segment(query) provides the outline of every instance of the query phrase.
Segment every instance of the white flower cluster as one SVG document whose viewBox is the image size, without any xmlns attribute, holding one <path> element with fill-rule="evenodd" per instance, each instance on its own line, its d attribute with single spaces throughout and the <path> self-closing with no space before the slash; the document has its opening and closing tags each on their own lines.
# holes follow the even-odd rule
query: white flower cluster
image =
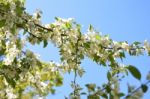
<svg viewBox="0 0 150 99">
<path fill-rule="evenodd" d="M 144 42 L 144 48 L 148 51 L 146 52 L 150 53 L 150 44 L 146 39 Z"/>
<path fill-rule="evenodd" d="M 17 97 L 13 92 L 13 88 L 9 87 L 5 89 L 7 98 L 10 99 L 16 99 Z"/>
<path fill-rule="evenodd" d="M 4 60 L 4 64 L 7 65 L 11 65 L 14 59 L 15 58 L 16 58 L 18 54 L 20 51 L 21 50 L 18 50 L 17 46 L 15 44 L 7 43 L 6 44 L 6 55 Z"/>
<path fill-rule="evenodd" d="M 19 80 L 17 82 L 16 86 L 24 89 L 29 86 L 34 86 L 36 91 L 38 90 L 40 95 L 40 91 L 45 92 L 45 91 L 49 92 L 51 90 L 47 90 L 49 86 L 52 87 L 56 85 L 57 80 L 61 78 L 59 74 L 62 72 L 69 72 L 75 68 L 75 66 L 79 68 L 80 63 L 84 56 L 87 56 L 95 61 L 99 63 L 103 63 L 104 66 L 106 62 L 112 65 L 116 63 L 117 64 L 116 58 L 125 57 L 122 52 L 125 51 L 129 52 L 130 49 L 133 49 L 138 54 L 142 53 L 140 47 L 135 44 L 134 46 L 130 46 L 127 42 L 117 42 L 110 39 L 108 35 L 102 36 L 98 32 L 93 29 L 89 30 L 86 34 L 82 34 L 80 27 L 72 18 L 66 19 L 56 18 L 56 22 L 47 25 L 41 25 L 40 19 L 40 12 L 35 13 L 32 17 L 26 13 L 23 13 L 19 16 L 23 17 L 21 18 L 17 15 L 16 8 L 17 8 L 14 2 L 16 0 L 1 0 L 0 3 L 6 2 L 11 4 L 10 5 L 11 10 L 3 16 L 0 16 L 0 20 L 2 18 L 7 21 L 5 22 L 6 26 L 3 26 L 0 32 L 0 40 L 5 38 L 5 45 L 4 59 L 3 61 L 4 65 L 8 65 L 12 66 L 14 59 L 18 57 L 17 62 L 18 67 L 16 66 L 21 71 Z M 24 46 L 25 43 L 22 39 L 17 46 L 17 40 L 19 39 L 18 34 L 19 27 L 16 26 L 16 22 L 20 24 L 18 25 L 22 25 L 21 29 L 27 30 L 29 34 L 25 39 L 31 39 L 27 40 L 32 44 L 39 43 L 43 41 L 47 41 L 46 43 L 50 41 L 54 44 L 60 49 L 60 53 L 62 62 L 63 63 L 59 64 L 51 62 L 49 63 L 45 62 L 41 62 L 41 61 L 38 55 L 36 55 L 30 51 L 26 51 L 21 57 L 23 56 L 23 58 L 19 59 L 18 54 L 19 56 L 23 47 L 20 48 L 19 49 L 19 44 L 20 46 Z M 17 97 L 13 92 L 17 90 L 7 87 L 6 90 L 6 94 L 9 99 L 12 99 Z M 12 78 L 16 76 L 17 71 L 16 73 L 15 68 L 10 72 L 7 68 L 4 72 L 9 75 L 8 76 Z M 144 43 L 144 47 L 150 54 L 150 45 L 146 40 Z M 125 65 L 119 65 L 121 67 L 117 69 L 124 71 Z M 50 85 L 45 81 L 49 81 L 48 80 L 55 84 Z M 4 47 L 4 43 L 2 46 L 2 41 L 0 41 L 0 46 Z M 25 84 L 23 87 L 21 85 L 24 80 Z M 26 24 L 23 19 L 27 20 Z M 37 24 L 42 26 L 40 27 L 35 24 Z M 52 32 L 47 30 L 52 29 Z M 8 86 L 10 85 L 6 80 Z M 30 69 L 28 66 L 26 65 L 30 65 Z M 21 0 L 21 2 L 23 1 L 25 0 Z M 3 31 L 5 31 L 4 33 L 3 35 Z M 131 53 L 132 56 L 132 50 Z"/>
</svg>

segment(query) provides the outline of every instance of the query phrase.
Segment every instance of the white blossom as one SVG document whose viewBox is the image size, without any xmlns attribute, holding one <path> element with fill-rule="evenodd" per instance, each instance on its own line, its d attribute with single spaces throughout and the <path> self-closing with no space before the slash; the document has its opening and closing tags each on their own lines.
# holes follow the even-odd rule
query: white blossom
<svg viewBox="0 0 150 99">
<path fill-rule="evenodd" d="M 119 49 L 120 45 L 118 42 L 114 41 L 113 42 L 113 47 L 117 49 L 118 47 Z"/>
<path fill-rule="evenodd" d="M 150 44 L 146 39 L 144 42 L 144 47 L 149 53 L 150 51 Z"/>
<path fill-rule="evenodd" d="M 6 44 L 6 50 L 7 48 L 6 53 L 7 53 L 5 58 L 4 61 L 5 66 L 6 65 L 10 65 L 13 61 L 16 56 L 17 56 L 20 51 L 17 49 L 16 45 L 12 45 L 12 47 L 9 46 L 11 46 L 9 42 L 7 43 Z"/>
<path fill-rule="evenodd" d="M 47 86 L 47 84 L 43 82 L 40 82 L 40 86 L 44 88 L 48 87 Z"/>
<path fill-rule="evenodd" d="M 125 42 L 124 41 L 121 45 L 122 48 L 126 50 L 130 49 L 129 48 L 129 45 Z"/>
<path fill-rule="evenodd" d="M 16 99 L 17 97 L 14 93 L 13 95 L 12 88 L 7 88 L 6 91 L 6 95 L 8 99 Z"/>
</svg>

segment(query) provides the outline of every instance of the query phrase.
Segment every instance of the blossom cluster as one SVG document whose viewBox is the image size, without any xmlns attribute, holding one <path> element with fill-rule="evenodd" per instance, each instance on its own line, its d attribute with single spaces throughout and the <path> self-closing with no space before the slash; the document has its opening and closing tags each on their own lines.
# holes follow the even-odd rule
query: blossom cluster
<svg viewBox="0 0 150 99">
<path fill-rule="evenodd" d="M 57 17 L 55 22 L 50 24 L 43 25 L 40 20 L 41 14 L 38 10 L 33 16 L 25 12 L 24 5 L 24 0 L 1 0 L 0 3 L 0 57 L 3 57 L 0 63 L 0 97 L 6 97 L 10 99 L 17 98 L 15 97 L 25 97 L 35 95 L 44 96 L 48 94 L 49 92 L 54 93 L 54 87 L 59 86 L 63 84 L 63 75 L 64 73 L 77 70 L 79 75 L 83 76 L 82 75 L 84 71 L 80 66 L 81 63 L 84 57 L 88 57 L 95 62 L 104 66 L 108 66 L 112 69 L 114 74 L 116 74 L 119 72 L 126 72 L 127 66 L 118 63 L 117 59 L 121 59 L 125 58 L 126 51 L 130 55 L 135 55 L 133 56 L 142 55 L 146 51 L 150 56 L 150 45 L 147 40 L 143 44 L 139 42 L 135 42 L 132 44 L 128 44 L 128 42 L 120 42 L 114 41 L 107 35 L 103 36 L 90 25 L 89 29 L 88 29 L 87 33 L 81 33 L 81 26 L 75 22 L 75 20 L 71 18 L 67 19 L 62 19 Z M 49 62 L 42 61 L 36 54 L 26 48 L 26 44 L 30 43 L 34 45 L 37 44 L 41 44 L 42 41 L 45 48 L 49 42 L 53 43 L 59 50 L 61 58 L 60 57 L 61 63 Z M 21 96 L 18 94 L 22 94 Z"/>
</svg>

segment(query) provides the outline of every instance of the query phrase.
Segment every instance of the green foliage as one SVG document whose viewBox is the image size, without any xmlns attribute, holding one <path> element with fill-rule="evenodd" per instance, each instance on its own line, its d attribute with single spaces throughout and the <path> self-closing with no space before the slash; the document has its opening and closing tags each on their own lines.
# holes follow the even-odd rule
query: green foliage
<svg viewBox="0 0 150 99">
<path fill-rule="evenodd" d="M 146 84 L 142 84 L 141 87 L 143 92 L 146 93 L 148 89 L 148 86 Z"/>
<path fill-rule="evenodd" d="M 48 44 L 48 41 L 46 40 L 43 41 L 44 45 L 43 44 L 44 49 Z"/>
<path fill-rule="evenodd" d="M 114 41 L 107 35 L 102 36 L 100 32 L 96 31 L 92 25 L 89 26 L 87 33 L 83 34 L 81 31 L 81 25 L 76 23 L 72 18 L 66 19 L 62 19 L 58 17 L 55 18 L 55 22 L 50 24 L 42 25 L 41 18 L 41 11 L 37 11 L 32 15 L 25 11 L 26 8 L 24 6 L 26 0 L 0 0 L 0 64 L 0 97 L 4 99 L 30 99 L 37 96 L 45 97 L 49 94 L 55 94 L 55 88 L 63 85 L 63 76 L 67 73 L 74 73 L 74 79 L 71 84 L 73 91 L 69 94 L 69 98 L 66 97 L 66 99 L 81 99 L 82 94 L 89 99 L 98 99 L 102 98 L 109 99 L 118 99 L 124 97 L 128 99 L 138 99 L 142 97 L 143 93 L 146 93 L 148 89 L 147 85 L 150 81 L 150 73 L 147 77 L 148 82 L 143 84 L 139 88 L 135 89 L 133 86 L 128 86 L 128 93 L 122 92 L 119 89 L 120 82 L 126 75 L 128 70 L 136 79 L 141 80 L 142 75 L 139 70 L 135 66 L 123 64 L 123 59 L 126 58 L 126 54 L 133 56 L 144 55 L 143 53 L 147 52 L 150 56 L 150 45 L 146 40 L 144 43 L 136 42 L 129 44 L 125 41 L 126 42 L 118 42 Z M 95 83 L 85 84 L 87 91 L 83 90 L 83 89 L 77 81 L 77 77 L 83 77 L 86 72 L 83 67 L 80 66 L 85 56 L 89 58 L 104 68 L 110 68 L 106 75 L 108 81 L 100 85 L 96 85 Z M 48 62 L 41 60 L 39 55 L 27 49 L 28 44 L 43 44 L 43 48 L 46 48 L 50 42 L 54 44 L 59 49 L 60 57 L 60 63 L 56 63 L 52 61 Z M 118 59 L 122 60 L 121 65 Z M 24 35 L 21 38 L 20 35 Z"/>
<path fill-rule="evenodd" d="M 7 20 L 0 20 L 0 28 L 4 26 L 6 21 Z"/>
<path fill-rule="evenodd" d="M 135 67 L 131 65 L 130 64 L 127 68 L 129 71 L 136 79 L 141 80 L 141 74 L 139 70 Z"/>
</svg>

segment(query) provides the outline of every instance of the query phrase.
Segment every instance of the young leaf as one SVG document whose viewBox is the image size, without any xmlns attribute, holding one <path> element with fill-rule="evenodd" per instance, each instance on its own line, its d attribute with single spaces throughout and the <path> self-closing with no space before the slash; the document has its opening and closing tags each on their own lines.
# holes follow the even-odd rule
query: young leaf
<svg viewBox="0 0 150 99">
<path fill-rule="evenodd" d="M 43 47 L 45 48 L 48 44 L 47 40 L 44 40 L 43 43 L 44 43 Z"/>
<path fill-rule="evenodd" d="M 97 84 L 86 84 L 85 86 L 87 87 L 88 91 L 95 91 L 96 85 Z"/>
<path fill-rule="evenodd" d="M 93 27 L 90 23 L 89 30 L 92 31 L 93 29 Z"/>
<path fill-rule="evenodd" d="M 110 81 L 112 77 L 111 76 L 110 72 L 108 70 L 107 75 L 107 79 Z"/>
<path fill-rule="evenodd" d="M 123 52 L 118 53 L 120 54 L 120 57 L 123 62 L 123 58 L 125 58 L 125 53 Z"/>
<path fill-rule="evenodd" d="M 141 74 L 139 70 L 135 67 L 131 65 L 130 64 L 127 68 L 129 71 L 136 79 L 141 80 Z"/>
<path fill-rule="evenodd" d="M 90 95 L 86 98 L 89 99 L 100 99 L 98 95 Z"/>
<path fill-rule="evenodd" d="M 55 17 L 55 20 L 59 21 L 60 19 L 57 17 Z"/>
<path fill-rule="evenodd" d="M 84 92 L 79 93 L 82 95 L 86 95 L 88 93 Z"/>
<path fill-rule="evenodd" d="M 119 93 L 118 96 L 121 97 L 125 96 L 125 94 L 123 93 Z"/>
<path fill-rule="evenodd" d="M 135 42 L 132 44 L 138 45 L 142 43 L 139 42 Z"/>
<path fill-rule="evenodd" d="M 109 94 L 111 92 L 111 88 L 108 84 L 106 87 L 106 90 Z"/>
<path fill-rule="evenodd" d="M 98 40 L 100 40 L 102 38 L 98 35 L 97 35 L 94 37 Z"/>
<path fill-rule="evenodd" d="M 108 99 L 108 97 L 106 93 L 104 93 L 101 95 L 104 99 Z"/>
<path fill-rule="evenodd" d="M 66 24 L 65 24 L 67 29 L 70 29 L 71 28 L 71 24 L 67 22 Z"/>
<path fill-rule="evenodd" d="M 0 20 L 0 28 L 4 26 L 5 25 L 5 21 L 7 20 Z"/>
<path fill-rule="evenodd" d="M 148 86 L 144 84 L 142 84 L 141 87 L 143 92 L 146 93 L 148 89 Z"/>
</svg>

